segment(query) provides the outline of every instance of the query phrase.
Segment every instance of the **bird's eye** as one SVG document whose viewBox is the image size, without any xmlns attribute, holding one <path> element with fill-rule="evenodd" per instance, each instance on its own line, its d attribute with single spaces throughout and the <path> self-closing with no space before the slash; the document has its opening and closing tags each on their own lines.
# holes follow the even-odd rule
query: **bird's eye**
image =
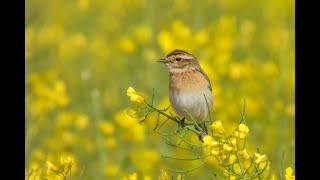
<svg viewBox="0 0 320 180">
<path fill-rule="evenodd" d="M 182 60 L 179 56 L 178 58 L 177 56 L 176 61 L 178 61 L 178 62 Z"/>
</svg>

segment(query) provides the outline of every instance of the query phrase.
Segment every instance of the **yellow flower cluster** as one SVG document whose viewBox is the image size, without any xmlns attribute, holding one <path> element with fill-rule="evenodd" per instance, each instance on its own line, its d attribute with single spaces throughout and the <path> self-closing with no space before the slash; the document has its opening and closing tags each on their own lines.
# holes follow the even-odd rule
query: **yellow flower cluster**
<svg viewBox="0 0 320 180">
<path fill-rule="evenodd" d="M 162 51 L 166 53 L 172 50 L 177 48 L 189 50 L 193 51 L 196 47 L 196 46 L 200 47 L 207 43 L 208 41 L 209 35 L 208 31 L 204 29 L 197 32 L 192 32 L 190 28 L 185 23 L 180 20 L 177 19 L 172 22 L 171 25 L 170 29 L 162 30 L 159 33 L 157 37 L 158 43 L 162 50 Z M 192 43 L 189 42 L 194 42 Z"/>
<path fill-rule="evenodd" d="M 291 167 L 287 167 L 285 171 L 285 179 L 288 180 L 294 180 L 295 178 L 295 176 L 293 174 L 293 168 Z"/>
<path fill-rule="evenodd" d="M 138 175 L 136 174 L 138 173 L 133 173 L 123 178 L 123 180 L 137 180 Z"/>
<path fill-rule="evenodd" d="M 217 120 L 214 122 L 213 123 L 211 126 L 213 130 L 219 133 L 224 133 L 225 131 L 222 125 L 222 122 L 219 120 Z"/>
<path fill-rule="evenodd" d="M 230 136 L 226 136 L 224 128 L 221 121 L 219 120 L 213 122 L 211 126 L 215 135 L 212 136 L 208 135 L 204 136 L 203 141 L 203 151 L 206 155 L 215 157 L 218 162 L 220 166 L 225 167 L 225 175 L 232 179 L 237 177 L 236 176 L 242 177 L 246 176 L 251 177 L 253 172 L 251 168 L 252 164 L 257 167 L 262 167 L 262 169 L 267 167 L 267 158 L 265 154 L 260 154 L 256 152 L 252 155 L 250 155 L 245 148 L 245 139 L 249 133 L 249 129 L 247 125 L 243 123 L 239 124 L 237 129 Z M 231 167 L 229 169 L 226 167 Z M 260 165 L 263 164 L 264 166 Z"/>
<path fill-rule="evenodd" d="M 28 180 L 35 179 L 41 177 L 45 178 L 46 179 L 57 179 L 58 176 L 60 180 L 61 179 L 68 179 L 66 178 L 70 175 L 71 171 L 74 167 L 74 160 L 72 157 L 68 156 L 61 156 L 60 159 L 60 164 L 56 164 L 51 161 L 46 161 L 46 165 L 45 168 L 40 168 L 36 171 L 31 171 L 27 173 L 26 179 Z"/>
<path fill-rule="evenodd" d="M 61 113 L 57 115 L 56 120 L 57 126 L 60 128 L 64 128 L 73 127 L 78 130 L 82 130 L 86 129 L 89 125 L 89 117 L 86 115 L 82 113 L 79 113 L 71 111 L 67 111 L 65 112 L 61 112 Z"/>
<path fill-rule="evenodd" d="M 119 166 L 118 166 L 114 164 L 111 164 L 107 165 L 104 171 L 107 176 L 114 176 L 119 173 L 120 169 Z"/>
<path fill-rule="evenodd" d="M 127 90 L 127 96 L 130 97 L 130 101 L 137 103 L 141 103 L 140 104 L 144 102 L 144 98 L 141 96 L 130 86 Z"/>
<path fill-rule="evenodd" d="M 158 153 L 154 150 L 149 148 L 142 148 L 144 149 L 131 150 L 133 151 L 129 152 L 129 158 L 132 163 L 137 166 L 140 171 L 144 173 L 150 173 L 153 169 L 153 168 L 157 166 L 157 163 L 159 163 L 160 158 Z M 145 165 L 148 164 L 147 166 Z"/>
<path fill-rule="evenodd" d="M 65 83 L 61 80 L 57 78 L 55 74 L 51 72 L 48 72 L 44 73 L 35 73 L 29 76 L 28 81 L 30 84 L 31 89 L 30 90 L 29 97 L 26 98 L 34 98 L 34 99 L 30 104 L 30 112 L 34 115 L 36 116 L 45 114 L 58 107 L 64 107 L 69 104 L 70 100 L 68 96 L 67 97 L 66 87 Z"/>
<path fill-rule="evenodd" d="M 167 173 L 168 172 L 163 169 L 160 170 L 160 175 L 158 179 L 161 180 L 174 180 L 173 176 L 171 176 Z M 176 180 L 183 180 L 184 179 L 181 174 L 178 174 Z"/>
<path fill-rule="evenodd" d="M 115 120 L 117 124 L 121 129 L 123 133 L 121 134 L 122 138 L 128 141 L 138 142 L 142 143 L 145 139 L 145 127 L 142 125 L 138 123 L 138 119 L 132 117 L 127 114 L 127 110 L 123 110 L 115 114 Z"/>
<path fill-rule="evenodd" d="M 99 124 L 99 127 L 101 131 L 104 136 L 104 142 L 105 146 L 109 149 L 114 149 L 116 146 L 117 145 L 116 140 L 113 135 L 114 135 L 115 129 L 114 125 L 110 122 L 106 120 L 101 120 Z"/>
<path fill-rule="evenodd" d="M 240 124 L 238 128 L 238 131 L 234 131 L 237 133 L 235 134 L 239 134 L 239 138 L 241 139 L 245 138 L 248 134 L 249 132 L 249 128 L 244 124 Z"/>
</svg>

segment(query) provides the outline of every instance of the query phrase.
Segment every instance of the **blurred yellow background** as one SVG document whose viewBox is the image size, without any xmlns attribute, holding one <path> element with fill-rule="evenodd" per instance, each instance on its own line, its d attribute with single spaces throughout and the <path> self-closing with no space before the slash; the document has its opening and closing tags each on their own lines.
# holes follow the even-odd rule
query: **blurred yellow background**
<svg viewBox="0 0 320 180">
<path fill-rule="evenodd" d="M 27 0 L 26 5 L 25 41 L 26 45 L 26 145 L 26 173 L 43 168 L 47 160 L 59 164 L 61 157 L 70 156 L 75 163 L 70 176 L 72 180 L 81 177 L 85 179 L 121 179 L 123 176 L 137 172 L 139 177 L 158 179 L 160 169 L 174 166 L 182 168 L 194 167 L 195 162 L 174 162 L 162 159 L 161 155 L 172 154 L 175 150 L 164 143 L 161 138 L 151 132 L 155 122 L 149 122 L 145 125 L 130 121 L 125 111 L 130 105 L 126 93 L 127 86 L 133 86 L 150 99 L 154 87 L 156 100 L 160 107 L 168 106 L 168 73 L 165 67 L 155 61 L 174 49 L 184 49 L 194 54 L 210 78 L 213 87 L 214 103 L 214 119 L 220 119 L 230 131 L 236 126 L 241 117 L 240 113 L 243 107 L 243 99 L 246 98 L 246 118 L 250 131 L 248 146 L 252 149 L 258 148 L 266 154 L 271 162 L 270 177 L 283 179 L 285 168 L 289 166 L 294 167 L 294 123 L 295 117 L 294 78 L 294 0 L 251 1 L 247 0 L 236 1 L 228 0 L 120 0 L 116 1 L 94 0 L 76 0 L 72 1 L 52 0 L 45 1 Z M 191 173 L 186 179 L 213 179 L 210 175 L 216 168 L 208 165 Z"/>
</svg>

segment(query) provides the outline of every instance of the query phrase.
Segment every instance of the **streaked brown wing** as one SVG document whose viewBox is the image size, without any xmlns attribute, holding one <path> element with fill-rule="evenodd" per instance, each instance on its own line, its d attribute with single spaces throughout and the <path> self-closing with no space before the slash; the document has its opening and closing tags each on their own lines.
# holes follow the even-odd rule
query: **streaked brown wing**
<svg viewBox="0 0 320 180">
<path fill-rule="evenodd" d="M 208 87 L 211 93 L 212 91 L 212 89 L 210 80 L 205 72 L 200 68 L 200 69 L 196 71 L 200 72 L 203 76 L 204 74 L 204 76 L 207 80 L 209 83 L 209 87 Z"/>
</svg>

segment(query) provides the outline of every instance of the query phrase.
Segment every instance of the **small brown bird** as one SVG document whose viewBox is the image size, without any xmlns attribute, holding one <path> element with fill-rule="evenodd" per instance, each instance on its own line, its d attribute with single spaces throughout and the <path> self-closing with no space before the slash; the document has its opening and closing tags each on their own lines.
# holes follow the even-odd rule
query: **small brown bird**
<svg viewBox="0 0 320 180">
<path fill-rule="evenodd" d="M 201 134 L 199 137 L 201 141 L 203 135 L 207 134 L 207 128 L 205 122 L 208 117 L 208 105 L 210 110 L 213 106 L 213 102 L 212 89 L 209 78 L 205 73 L 200 66 L 196 57 L 189 53 L 183 50 L 174 50 L 167 55 L 163 58 L 158 61 L 165 64 L 166 64 L 170 74 L 169 79 L 169 92 L 170 102 L 176 113 L 182 118 L 190 118 L 189 113 L 196 120 L 198 124 L 201 128 Z"/>
</svg>

